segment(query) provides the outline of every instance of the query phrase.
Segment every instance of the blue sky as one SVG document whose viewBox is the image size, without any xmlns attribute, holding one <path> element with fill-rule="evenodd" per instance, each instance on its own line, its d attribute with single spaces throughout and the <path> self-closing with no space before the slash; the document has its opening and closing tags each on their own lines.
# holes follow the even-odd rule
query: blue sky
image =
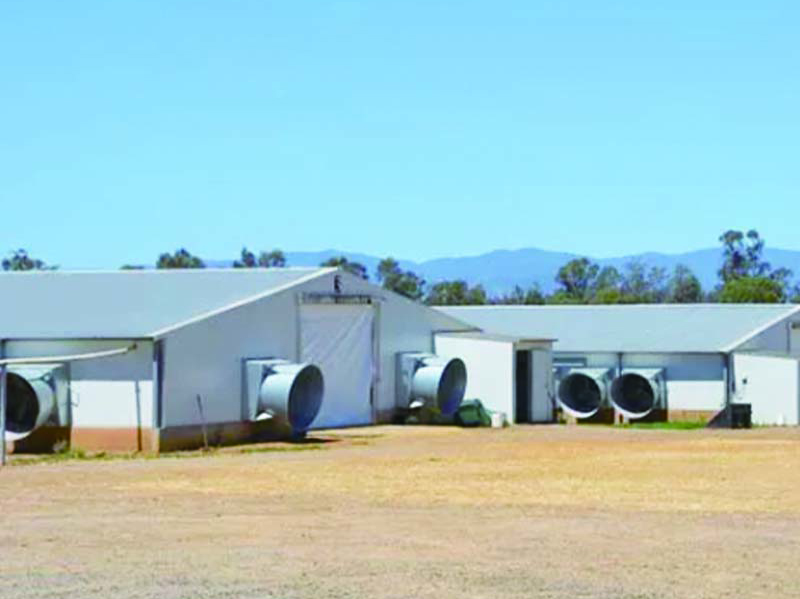
<svg viewBox="0 0 800 599">
<path fill-rule="evenodd" d="M 48 261 L 75 267 L 116 266 L 124 262 L 153 262 L 158 252 L 183 246 L 207 258 L 233 257 L 242 246 L 291 250 L 341 249 L 415 259 L 535 246 L 603 257 L 645 251 L 679 252 L 714 245 L 722 229 L 756 227 L 773 247 L 798 249 L 800 50 L 797 38 L 800 3 L 787 1 L 610 1 L 592 0 L 461 2 L 413 1 L 334 2 L 202 1 L 29 2 L 9 0 L 0 6 L 0 251 L 22 246 Z"/>
</svg>

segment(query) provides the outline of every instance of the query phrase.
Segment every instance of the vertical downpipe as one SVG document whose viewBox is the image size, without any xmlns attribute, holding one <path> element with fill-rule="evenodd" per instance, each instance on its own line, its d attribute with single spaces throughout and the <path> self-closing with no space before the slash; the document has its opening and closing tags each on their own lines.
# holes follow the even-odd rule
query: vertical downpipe
<svg viewBox="0 0 800 599">
<path fill-rule="evenodd" d="M 723 360 L 724 378 L 725 382 L 724 409 L 728 409 L 731 403 L 732 377 L 732 372 L 730 354 L 724 352 L 722 355 Z"/>
<path fill-rule="evenodd" d="M 0 367 L 0 467 L 5 466 L 6 462 L 6 424 L 7 400 L 6 396 L 7 390 L 7 365 L 3 363 Z M 5 358 L 5 351 L 6 339 L 0 340 L 0 358 Z"/>
<path fill-rule="evenodd" d="M 380 362 L 381 358 L 380 345 L 380 303 L 370 301 L 370 305 L 373 312 L 372 325 L 372 377 L 370 394 L 371 412 L 372 424 L 377 424 L 379 415 L 378 406 L 380 395 L 381 373 L 381 366 Z"/>
<path fill-rule="evenodd" d="M 516 420 L 518 400 L 517 384 L 518 360 L 517 346 L 516 342 L 511 342 L 512 366 L 512 371 L 511 375 L 512 387 L 512 403 L 510 413 L 508 417 L 511 423 L 518 424 Z"/>
<path fill-rule="evenodd" d="M 617 352 L 617 377 L 621 377 L 623 372 L 623 352 Z M 624 416 L 620 413 L 618 418 L 619 424 L 624 424 Z M 616 416 L 616 408 L 614 408 L 614 412 L 615 412 L 614 416 Z M 609 396 L 611 391 L 609 387 Z"/>
<path fill-rule="evenodd" d="M 0 467 L 5 466 L 6 464 L 6 413 L 7 403 L 6 399 L 7 391 L 7 365 L 4 363 L 0 365 Z"/>
<path fill-rule="evenodd" d="M 295 363 L 302 363 L 302 348 L 301 313 L 303 302 L 303 298 L 300 293 L 296 293 L 295 296 Z"/>
<path fill-rule="evenodd" d="M 142 434 L 141 399 L 140 383 L 138 379 L 134 381 L 134 386 L 136 409 L 136 420 L 137 424 L 136 431 L 136 441 L 137 451 L 139 452 L 143 451 Z"/>
<path fill-rule="evenodd" d="M 153 367 L 154 399 L 155 403 L 153 411 L 153 418 L 152 427 L 153 431 L 151 441 L 151 450 L 160 451 L 161 437 L 161 431 L 164 419 L 163 408 L 164 401 L 163 394 L 164 368 L 164 340 L 156 340 L 153 345 Z"/>
</svg>

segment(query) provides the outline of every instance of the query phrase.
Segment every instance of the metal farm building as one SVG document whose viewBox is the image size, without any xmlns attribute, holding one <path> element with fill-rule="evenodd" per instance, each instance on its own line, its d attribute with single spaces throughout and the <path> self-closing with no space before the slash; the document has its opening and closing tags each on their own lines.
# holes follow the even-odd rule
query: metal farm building
<svg viewBox="0 0 800 599">
<path fill-rule="evenodd" d="M 15 451 L 44 450 L 67 442 L 84 448 L 164 450 L 199 447 L 205 437 L 213 444 L 238 442 L 315 428 L 351 426 L 391 421 L 399 409 L 407 408 L 412 396 L 426 398 L 450 409 L 463 398 L 466 374 L 462 361 L 432 356 L 435 332 L 472 329 L 456 319 L 385 290 L 342 271 L 329 268 L 7 273 L 0 276 L 0 356 L 8 367 L 6 427 Z"/>
<path fill-rule="evenodd" d="M 302 435 L 308 430 L 390 422 L 422 406 L 451 415 L 465 397 L 481 399 L 489 409 L 504 412 L 511 423 L 554 422 L 559 409 L 573 418 L 602 420 L 635 419 L 708 420 L 724 408 L 739 403 L 751 404 L 754 423 L 800 424 L 800 306 L 785 305 L 524 306 L 428 307 L 333 268 L 279 268 L 271 269 L 8 273 L 0 275 L 0 392 L 5 388 L 6 411 L 0 411 L 0 425 L 16 451 L 41 451 L 71 444 L 85 448 L 159 451 Z"/>
<path fill-rule="evenodd" d="M 633 419 L 707 420 L 727 405 L 739 403 L 751 403 L 753 422 L 765 424 L 800 424 L 800 387 L 798 383 L 800 351 L 800 305 L 744 305 L 716 304 L 712 305 L 513 306 L 443 307 L 440 312 L 474 325 L 489 334 L 553 338 L 553 403 L 575 418 L 609 420 L 615 415 Z"/>
</svg>

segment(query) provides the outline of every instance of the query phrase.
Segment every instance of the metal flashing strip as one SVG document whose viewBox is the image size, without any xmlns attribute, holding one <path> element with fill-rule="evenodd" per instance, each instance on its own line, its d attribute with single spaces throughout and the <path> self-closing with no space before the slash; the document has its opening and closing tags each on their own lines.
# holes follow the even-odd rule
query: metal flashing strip
<svg viewBox="0 0 800 599">
<path fill-rule="evenodd" d="M 384 299 L 379 297 L 367 294 L 344 294 L 317 292 L 307 292 L 300 294 L 300 300 L 301 304 L 371 304 Z"/>
<path fill-rule="evenodd" d="M 8 358 L 0 359 L 0 365 L 6 366 L 18 364 L 22 365 L 33 364 L 47 364 L 61 362 L 72 362 L 111 357 L 125 354 L 136 349 L 138 344 L 134 343 L 129 346 L 115 349 L 87 353 L 56 356 L 28 357 Z"/>
</svg>

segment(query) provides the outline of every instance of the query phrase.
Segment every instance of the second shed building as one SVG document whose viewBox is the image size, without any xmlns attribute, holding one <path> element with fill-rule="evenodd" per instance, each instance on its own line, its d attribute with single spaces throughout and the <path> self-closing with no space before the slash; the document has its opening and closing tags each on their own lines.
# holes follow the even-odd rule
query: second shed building
<svg viewBox="0 0 800 599">
<path fill-rule="evenodd" d="M 469 306 L 440 308 L 443 314 L 469 323 L 490 334 L 520 337 L 547 337 L 555 339 L 553 347 L 554 377 L 553 402 L 577 418 L 594 418 L 615 412 L 629 418 L 667 418 L 671 420 L 708 420 L 729 403 L 751 403 L 754 422 L 766 424 L 799 424 L 800 417 L 800 385 L 798 381 L 800 350 L 800 305 L 755 305 L 705 304 L 699 305 L 531 306 Z"/>
</svg>

